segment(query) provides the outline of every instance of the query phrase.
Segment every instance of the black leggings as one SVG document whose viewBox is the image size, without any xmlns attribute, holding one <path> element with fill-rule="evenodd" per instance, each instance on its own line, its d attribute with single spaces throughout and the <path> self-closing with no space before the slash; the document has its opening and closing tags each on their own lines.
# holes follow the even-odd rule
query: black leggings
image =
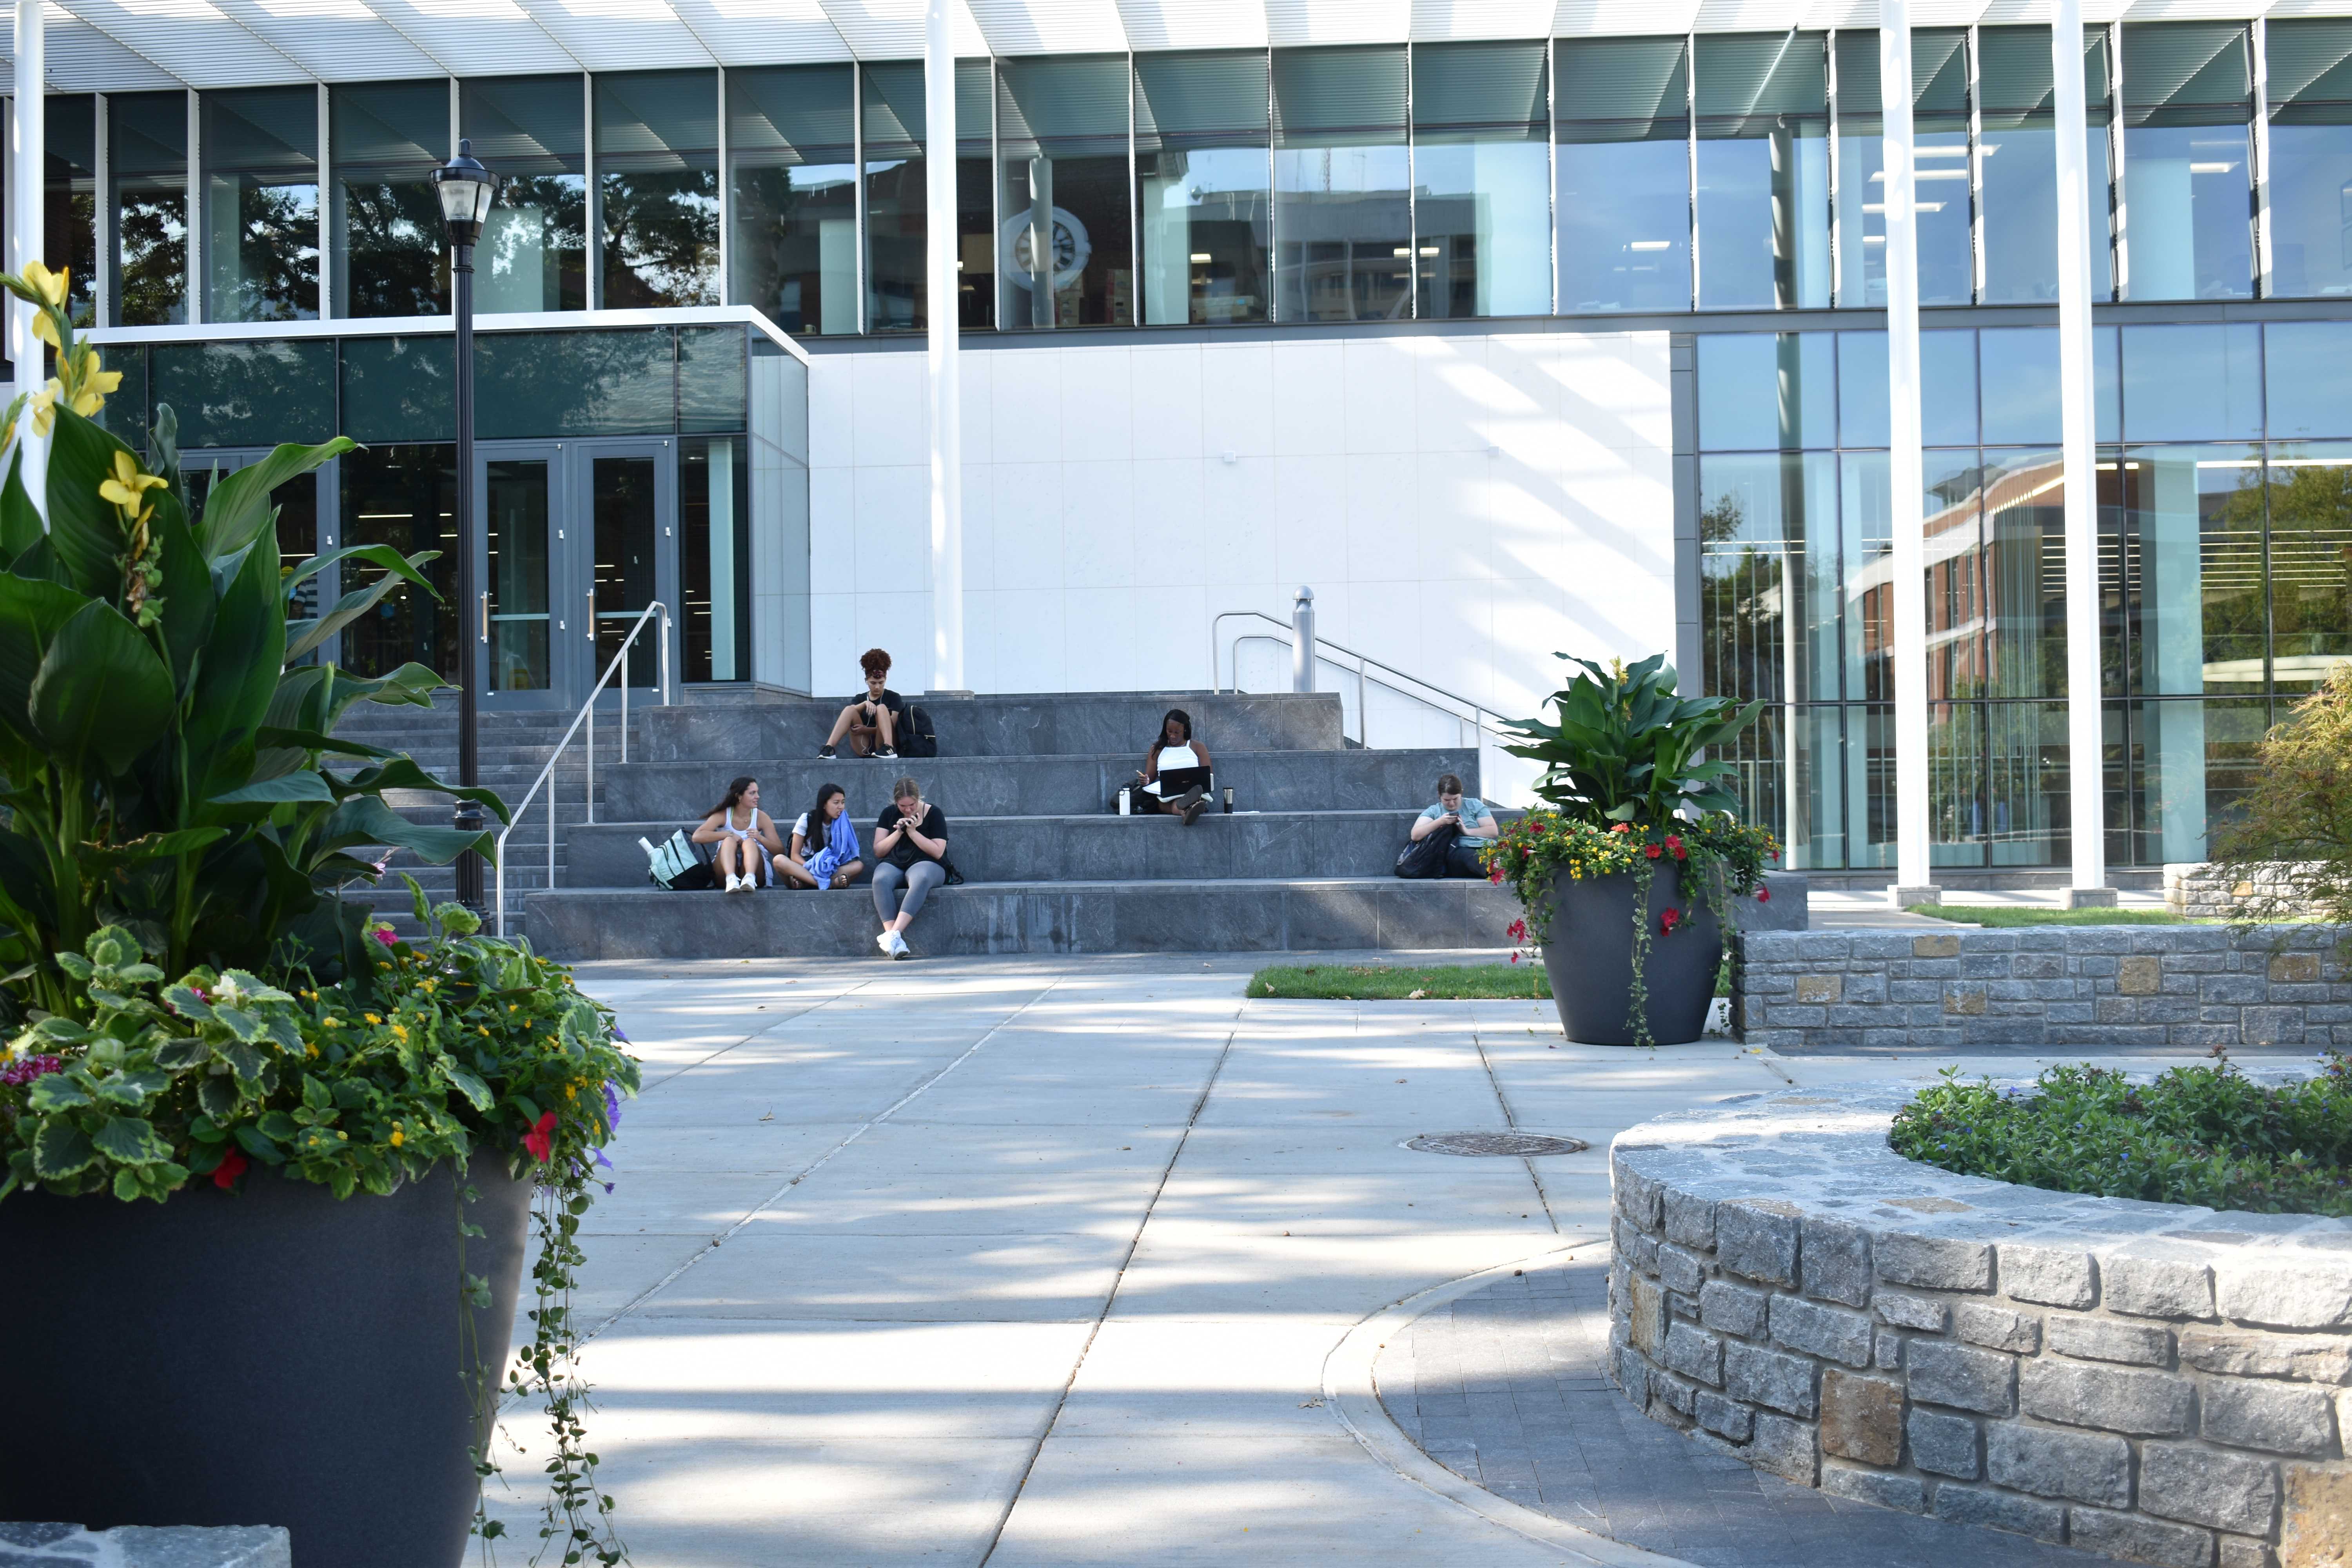
<svg viewBox="0 0 2352 1568">
<path fill-rule="evenodd" d="M 1458 838 L 1448 847 L 1444 872 L 1444 877 L 1484 879 L 1489 875 L 1481 859 L 1481 855 L 1486 840 L 1463 837 Z"/>
</svg>

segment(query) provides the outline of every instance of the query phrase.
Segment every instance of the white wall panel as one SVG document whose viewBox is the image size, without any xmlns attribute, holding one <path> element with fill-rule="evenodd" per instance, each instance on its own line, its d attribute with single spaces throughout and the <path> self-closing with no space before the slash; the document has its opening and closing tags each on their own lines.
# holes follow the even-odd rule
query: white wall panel
<svg viewBox="0 0 2352 1568">
<path fill-rule="evenodd" d="M 572 71 L 582 68 L 582 64 L 512 0 L 366 0 L 371 8 L 453 73 L 461 76 Z"/>
<path fill-rule="evenodd" d="M 1631 658 L 1659 651 L 1673 626 L 1673 514 L 1665 333 L 1508 333 L 1164 344 L 976 343 L 966 356 L 969 677 L 981 690 L 1200 689 L 1211 683 L 1209 618 L 1223 610 L 1254 609 L 1286 620 L 1297 585 L 1314 586 L 1324 636 L 1510 715 L 1532 712 L 1560 680 L 1554 649 Z M 819 691 L 844 694 L 856 685 L 855 655 L 877 642 L 898 657 L 900 690 L 929 684 L 927 468 L 898 460 L 920 442 L 922 356 L 901 350 L 821 354 L 812 379 L 814 536 L 821 543 L 810 649 Z M 1455 743 L 1426 710 L 1376 698 L 1374 744 Z M 1490 753 L 1488 790 L 1507 797 L 1524 783 Z"/>
<path fill-rule="evenodd" d="M 591 70 L 609 71 L 707 67 L 715 63 L 713 55 L 664 0 L 515 0 L 564 50 Z"/>
<path fill-rule="evenodd" d="M 970 9 L 989 46 L 1001 57 L 1124 51 L 1129 46 L 1115 0 L 969 0 Z"/>
<path fill-rule="evenodd" d="M 1546 33 L 1555 11 L 1554 0 L 1411 0 L 1411 37 L 1417 41 L 1542 37 Z"/>
<path fill-rule="evenodd" d="M 1139 51 L 1205 48 L 1260 47 L 1268 42 L 1266 9 L 1263 0 L 1118 0 L 1118 7 L 1130 47 Z"/>
<path fill-rule="evenodd" d="M 68 10 L 137 55 L 162 65 L 190 84 L 201 87 L 278 85 L 312 81 L 311 74 L 205 0 L 73 0 Z M 9 34 L 13 50 L 13 16 Z"/>
<path fill-rule="evenodd" d="M 1412 26 L 1412 0 L 1265 0 L 1268 37 L 1274 47 L 1406 41 Z"/>
<path fill-rule="evenodd" d="M 329 81 L 369 80 L 446 74 L 446 67 L 360 0 L 215 0 L 222 13 L 314 76 Z"/>
<path fill-rule="evenodd" d="M 723 65 L 737 66 L 837 61 L 853 58 L 850 47 L 818 0 L 670 0 L 679 19 Z"/>
<path fill-rule="evenodd" d="M 52 0 L 44 8 L 47 81 L 52 89 L 61 91 L 120 91 L 171 89 L 184 86 L 184 82 L 80 18 L 71 16 Z M 8 55 L 0 56 L 0 66 L 13 71 L 13 38 Z M 13 10 L 0 31 L 0 37 L 13 33 Z"/>
</svg>

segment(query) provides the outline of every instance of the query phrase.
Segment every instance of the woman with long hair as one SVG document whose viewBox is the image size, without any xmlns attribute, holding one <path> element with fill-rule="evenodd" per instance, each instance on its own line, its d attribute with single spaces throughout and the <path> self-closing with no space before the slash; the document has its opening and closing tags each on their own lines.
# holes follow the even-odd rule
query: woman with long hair
<svg viewBox="0 0 2352 1568">
<path fill-rule="evenodd" d="M 876 910 L 884 925 L 876 941 L 883 956 L 903 960 L 913 956 L 903 935 L 921 909 L 929 893 L 945 883 L 950 868 L 946 862 L 948 823 L 939 807 L 923 800 L 918 780 L 902 776 L 893 785 L 893 802 L 879 814 L 872 844 L 877 859 L 871 883 Z"/>
<path fill-rule="evenodd" d="M 822 889 L 846 888 L 863 869 L 862 854 L 856 829 L 846 812 L 845 790 L 837 784 L 829 782 L 820 784 L 811 809 L 796 819 L 790 833 L 788 850 L 774 859 L 775 869 L 787 886 Z"/>
<path fill-rule="evenodd" d="M 760 787 L 755 778 L 745 774 L 730 782 L 721 801 L 712 808 L 692 836 L 693 842 L 716 845 L 714 861 L 727 892 L 751 892 L 763 880 L 772 858 L 781 856 L 784 848 L 771 817 L 759 807 Z"/>
<path fill-rule="evenodd" d="M 1192 826 L 1202 810 L 1213 782 L 1213 765 L 1205 746 L 1195 740 L 1191 717 L 1182 709 L 1171 709 L 1163 718 L 1160 731 L 1148 751 L 1145 769 L 1139 773 L 1135 796 L 1151 803 L 1151 810 L 1181 816 L 1185 826 Z"/>
</svg>

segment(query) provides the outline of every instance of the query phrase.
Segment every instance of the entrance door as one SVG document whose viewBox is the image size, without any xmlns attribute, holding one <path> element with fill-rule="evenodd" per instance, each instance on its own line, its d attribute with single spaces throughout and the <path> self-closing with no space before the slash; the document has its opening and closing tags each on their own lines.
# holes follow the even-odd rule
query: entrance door
<svg viewBox="0 0 2352 1568">
<path fill-rule="evenodd" d="M 646 606 L 657 600 L 671 608 L 672 658 L 676 658 L 677 581 L 675 442 L 667 439 L 571 443 L 573 510 L 587 538 L 571 548 L 574 576 L 570 603 L 585 610 L 589 618 L 573 641 L 589 658 L 575 704 L 603 674 Z M 626 677 L 632 688 L 646 691 L 658 687 L 662 658 L 657 617 L 632 646 Z M 604 690 L 605 699 L 618 702 L 619 674 Z"/>
<path fill-rule="evenodd" d="M 580 657 L 566 636 L 563 560 L 580 527 L 564 504 L 568 478 L 562 444 L 498 443 L 478 448 L 476 480 L 478 600 L 468 615 L 468 630 L 478 640 L 485 704 L 500 709 L 565 706 L 578 702 Z"/>
</svg>

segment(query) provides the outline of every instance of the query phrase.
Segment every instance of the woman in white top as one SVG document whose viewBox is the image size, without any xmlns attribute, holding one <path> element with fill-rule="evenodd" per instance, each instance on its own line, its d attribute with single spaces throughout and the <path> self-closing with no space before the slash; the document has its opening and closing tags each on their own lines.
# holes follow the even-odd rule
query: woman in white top
<svg viewBox="0 0 2352 1568">
<path fill-rule="evenodd" d="M 856 833 L 845 812 L 845 793 L 840 784 L 829 782 L 820 784 L 813 808 L 796 819 L 790 833 L 788 852 L 775 859 L 775 869 L 787 885 L 809 889 L 839 889 L 847 887 L 864 869 Z"/>
<path fill-rule="evenodd" d="M 753 891 L 764 877 L 772 858 L 782 855 L 784 848 L 771 817 L 759 808 L 760 787 L 755 778 L 742 775 L 730 784 L 722 801 L 714 806 L 692 836 L 693 842 L 716 845 L 714 859 L 727 893 Z"/>
<path fill-rule="evenodd" d="M 1161 731 L 1147 754 L 1146 767 L 1139 776 L 1142 799 L 1154 803 L 1158 811 L 1181 816 L 1189 827 L 1203 810 L 1213 776 L 1211 758 L 1205 747 L 1194 739 L 1190 716 L 1181 709 L 1172 709 L 1164 716 Z"/>
</svg>

